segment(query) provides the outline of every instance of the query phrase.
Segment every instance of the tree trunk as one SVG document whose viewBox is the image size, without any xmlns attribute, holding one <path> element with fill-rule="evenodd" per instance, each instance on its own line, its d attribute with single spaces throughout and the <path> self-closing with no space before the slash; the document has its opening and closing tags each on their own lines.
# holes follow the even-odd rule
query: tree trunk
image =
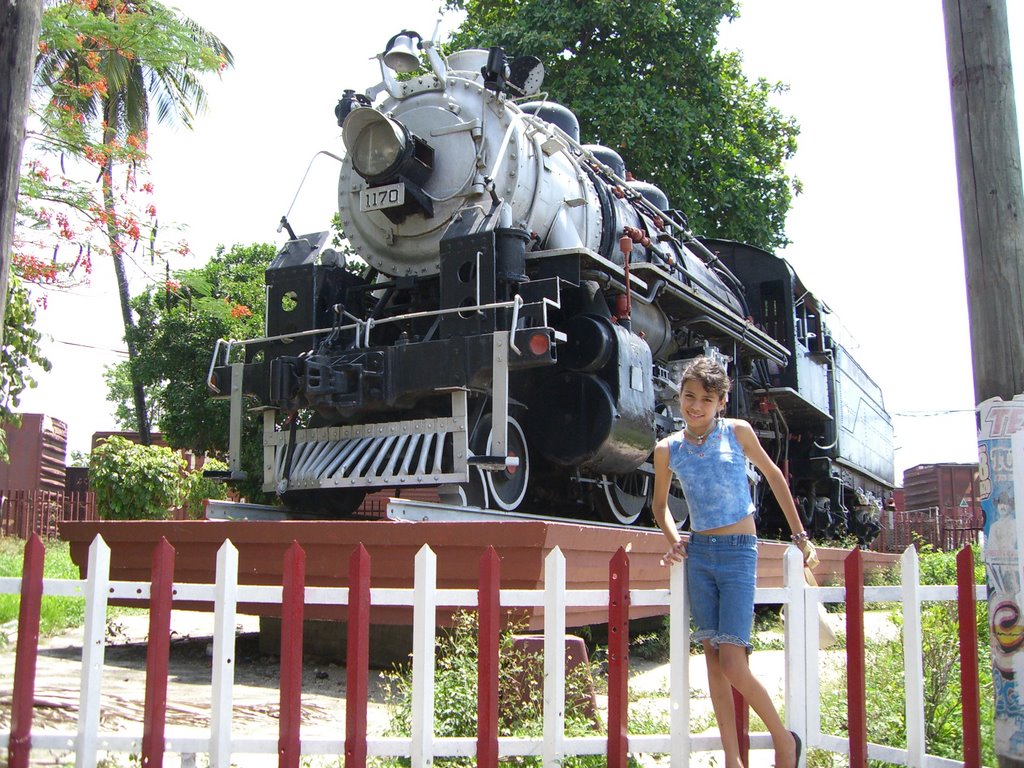
<svg viewBox="0 0 1024 768">
<path fill-rule="evenodd" d="M 21 160 L 33 68 L 43 2 L 35 0 L 0 0 L 0 40 L 4 41 L 3 54 L 0 58 L 0 82 L 7 86 L 0 89 L 0 168 L 4 169 L 0 175 L 0 344 L 3 338 L 3 319 L 5 314 L 17 196 L 19 184 Z"/>
<path fill-rule="evenodd" d="M 113 161 L 108 157 L 102 171 L 102 190 L 107 232 L 117 283 L 129 360 L 129 372 L 132 384 L 133 396 L 139 442 L 143 445 L 151 445 L 150 429 L 145 399 L 145 391 L 135 367 L 138 355 L 133 333 L 135 325 L 130 304 L 130 291 L 125 269 L 123 246 L 117 224 L 112 178 L 113 168 Z M 114 138 L 114 132 L 108 127 L 104 132 L 104 146 L 110 145 Z"/>
</svg>

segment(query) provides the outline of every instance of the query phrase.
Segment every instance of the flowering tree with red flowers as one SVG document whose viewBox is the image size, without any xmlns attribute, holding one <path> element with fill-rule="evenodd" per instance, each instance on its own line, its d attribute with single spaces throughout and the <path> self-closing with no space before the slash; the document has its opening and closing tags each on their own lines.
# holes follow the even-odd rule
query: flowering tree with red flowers
<svg viewBox="0 0 1024 768">
<path fill-rule="evenodd" d="M 34 98 L 21 184 L 18 223 L 12 262 L 16 272 L 34 283 L 49 284 L 88 279 L 97 257 L 110 257 L 117 281 L 127 344 L 140 441 L 150 442 L 144 388 L 133 368 L 137 353 L 131 331 L 135 327 L 124 260 L 144 256 L 152 260 L 170 251 L 187 252 L 187 245 L 160 236 L 151 185 L 146 179 L 146 129 L 153 108 L 157 119 L 191 127 L 194 114 L 205 106 L 205 93 L 198 76 L 221 71 L 233 62 L 230 52 L 219 39 L 173 9 L 149 0 L 64 0 L 44 10 L 35 69 Z"/>
</svg>

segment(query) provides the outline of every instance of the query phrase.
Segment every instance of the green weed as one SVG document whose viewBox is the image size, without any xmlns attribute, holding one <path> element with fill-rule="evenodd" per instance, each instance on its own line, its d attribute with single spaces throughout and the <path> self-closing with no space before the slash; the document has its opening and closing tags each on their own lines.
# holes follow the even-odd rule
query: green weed
<svg viewBox="0 0 1024 768">
<path fill-rule="evenodd" d="M 84 622 L 85 602 L 84 598 L 56 596 L 44 596 L 41 603 L 40 616 L 40 634 L 44 636 L 56 634 L 68 628 L 79 626 Z M 71 560 L 69 546 L 66 542 L 52 540 L 45 543 L 44 568 L 44 579 L 71 579 L 76 580 L 80 578 L 78 569 Z M 23 568 L 25 541 L 11 537 L 0 537 L 0 577 L 21 577 Z M 0 594 L 0 628 L 11 622 L 17 622 L 20 604 L 20 594 Z M 0 646 L 9 642 L 7 633 L 0 629 Z"/>
</svg>

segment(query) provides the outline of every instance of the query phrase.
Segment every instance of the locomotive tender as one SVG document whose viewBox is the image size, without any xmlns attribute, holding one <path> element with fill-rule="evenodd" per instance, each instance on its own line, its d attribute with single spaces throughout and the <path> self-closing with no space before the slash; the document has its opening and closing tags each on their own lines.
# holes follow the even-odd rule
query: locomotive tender
<svg viewBox="0 0 1024 768">
<path fill-rule="evenodd" d="M 362 94 L 346 91 L 336 110 L 345 148 L 337 196 L 344 234 L 368 269 L 351 270 L 323 232 L 291 238 L 267 269 L 266 337 L 218 343 L 210 366 L 209 389 L 231 402 L 230 475 L 239 479 L 242 408 L 263 410 L 264 486 L 293 509 L 319 517 L 343 517 L 355 511 L 368 491 L 429 485 L 452 504 L 633 523 L 646 518 L 654 479 L 650 455 L 658 438 L 681 427 L 677 400 L 680 371 L 692 357 L 709 353 L 727 364 L 734 383 L 727 414 L 747 418 L 788 476 L 809 529 L 819 535 L 852 532 L 863 541 L 872 539 L 883 495 L 893 487 L 892 427 L 878 388 L 831 335 L 822 318 L 827 308 L 804 288 L 788 264 L 771 254 L 739 243 L 698 240 L 656 186 L 634 181 L 613 149 L 580 143 L 578 123 L 569 110 L 538 96 L 543 68 L 532 56 L 508 61 L 501 49 L 460 51 L 443 58 L 432 42 L 403 29 L 378 57 L 383 81 Z M 751 467 L 762 531 L 781 527 L 781 514 Z M 676 488 L 670 506 L 681 525 L 686 517 L 685 500 Z"/>
</svg>

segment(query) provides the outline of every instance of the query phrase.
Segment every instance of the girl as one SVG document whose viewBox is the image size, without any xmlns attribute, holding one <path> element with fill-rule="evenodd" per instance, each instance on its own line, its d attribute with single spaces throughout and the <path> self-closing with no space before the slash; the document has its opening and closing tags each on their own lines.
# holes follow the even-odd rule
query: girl
<svg viewBox="0 0 1024 768">
<path fill-rule="evenodd" d="M 712 702 L 725 754 L 725 768 L 742 768 L 731 691 L 734 687 L 764 722 L 773 738 L 776 768 L 794 768 L 799 765 L 802 744 L 797 733 L 787 731 L 766 689 L 751 673 L 748 662 L 756 580 L 757 544 L 752 502 L 746 472 L 746 459 L 750 460 L 766 478 L 793 532 L 792 541 L 803 551 L 805 565 L 817 565 L 817 559 L 796 510 L 785 477 L 760 444 L 749 422 L 721 417 L 731 382 L 720 364 L 704 356 L 691 362 L 682 373 L 680 400 L 685 429 L 658 442 L 654 453 L 655 481 L 653 515 L 672 545 L 661 562 L 671 564 L 686 560 L 686 581 L 692 616 L 698 629 L 692 637 L 703 644 Z M 679 478 L 689 508 L 691 531 L 688 547 L 682 540 L 666 503 L 673 471 Z"/>
</svg>

